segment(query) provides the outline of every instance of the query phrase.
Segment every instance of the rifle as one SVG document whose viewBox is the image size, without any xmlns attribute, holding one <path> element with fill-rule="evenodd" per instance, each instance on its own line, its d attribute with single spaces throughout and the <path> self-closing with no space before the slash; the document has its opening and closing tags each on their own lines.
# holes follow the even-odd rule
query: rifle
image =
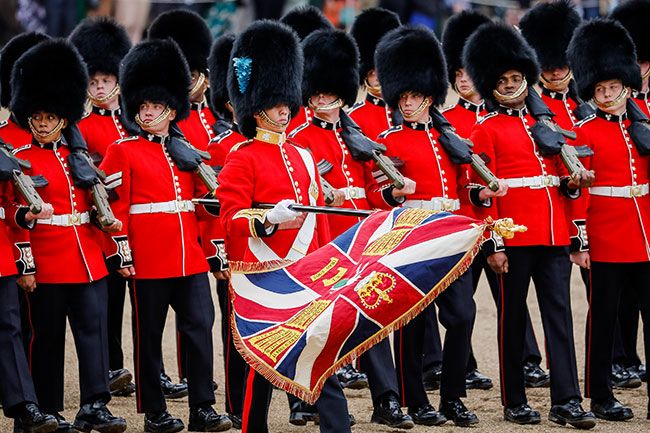
<svg viewBox="0 0 650 433">
<path fill-rule="evenodd" d="M 43 201 L 36 190 L 36 186 L 47 186 L 47 181 L 43 176 L 39 176 L 32 178 L 26 175 L 22 172 L 22 168 L 31 168 L 31 164 L 27 161 L 18 158 L 12 153 L 13 147 L 0 139 L 0 180 L 12 180 L 18 193 L 25 201 L 29 209 L 33 214 L 37 214 L 42 211 Z"/>
<path fill-rule="evenodd" d="M 196 172 L 198 176 L 207 188 L 210 196 L 214 197 L 214 194 L 219 185 L 217 180 L 217 176 L 215 170 L 202 161 L 211 159 L 210 154 L 200 150 L 191 145 L 185 138 L 178 126 L 174 124 L 170 129 L 170 138 L 165 144 L 166 149 L 180 170 L 185 171 L 192 171 Z"/>
<path fill-rule="evenodd" d="M 628 129 L 630 137 L 635 144 L 640 154 L 645 156 L 650 154 L 650 120 L 635 102 L 630 99 L 628 99 L 626 107 L 628 116 L 631 122 L 631 123 Z"/>
<path fill-rule="evenodd" d="M 577 104 L 576 108 L 572 111 L 577 120 L 581 121 L 591 116 L 595 115 L 595 108 L 592 104 L 581 99 L 578 94 L 576 87 L 575 80 L 572 79 L 569 83 L 568 91 L 571 98 L 575 100 Z"/>
<path fill-rule="evenodd" d="M 317 167 L 320 177 L 321 184 L 323 192 L 325 203 L 329 205 L 334 202 L 334 189 L 332 185 L 326 180 L 322 177 L 333 169 L 333 165 L 327 160 L 323 159 L 317 163 Z"/>
<path fill-rule="evenodd" d="M 360 218 L 364 218 L 369 216 L 375 212 L 371 210 L 348 209 L 325 206 L 315 206 L 295 204 L 287 206 L 292 210 L 299 212 L 335 215 L 348 216 Z M 194 204 L 212 206 L 220 206 L 219 200 L 215 199 L 208 199 L 196 198 L 191 200 Z M 271 209 L 277 204 L 269 203 L 258 203 L 253 205 L 254 208 Z"/>
</svg>

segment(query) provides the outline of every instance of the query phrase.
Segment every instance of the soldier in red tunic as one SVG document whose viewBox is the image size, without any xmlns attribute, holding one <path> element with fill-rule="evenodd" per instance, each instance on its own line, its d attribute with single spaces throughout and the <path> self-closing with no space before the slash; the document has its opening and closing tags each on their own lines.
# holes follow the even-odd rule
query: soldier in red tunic
<svg viewBox="0 0 650 433">
<path fill-rule="evenodd" d="M 570 286 L 569 235 L 564 214 L 563 195 L 570 198 L 579 195 L 578 187 L 591 180 L 592 174 L 586 171 L 580 173 L 579 183 L 568 177 L 558 155 L 543 156 L 529 129 L 535 123 L 525 104 L 528 88 L 538 80 L 540 70 L 533 50 L 515 29 L 505 25 L 488 23 L 482 26 L 469 37 L 463 52 L 464 65 L 479 93 L 496 108 L 473 128 L 471 135 L 475 152 L 483 154 L 490 169 L 509 186 L 508 194 L 492 202 L 492 215 L 496 218 L 510 217 L 529 228 L 526 233 L 506 241 L 494 235 L 485 245 L 488 263 L 499 274 L 500 290 L 499 351 L 502 401 L 505 420 L 520 424 L 540 423 L 540 414 L 527 404 L 524 374 L 521 368 L 525 337 L 526 299 L 531 277 L 535 284 L 544 327 L 551 380 L 551 408 L 548 419 L 563 425 L 567 423 L 580 428 L 592 428 L 595 424 L 594 415 L 582 409 L 577 374 L 569 291 Z"/>
<path fill-rule="evenodd" d="M 366 89 L 365 99 L 354 104 L 349 111 L 349 115 L 359 126 L 366 136 L 374 140 L 383 132 L 396 124 L 395 119 L 401 117 L 395 114 L 386 104 L 382 97 L 381 90 L 375 67 L 374 58 L 376 47 L 382 37 L 391 30 L 400 26 L 399 17 L 394 12 L 381 8 L 370 8 L 363 11 L 356 19 L 351 29 L 351 34 L 354 38 L 358 46 L 360 55 L 359 85 Z"/>
<path fill-rule="evenodd" d="M 231 67 L 228 72 L 228 89 L 241 133 L 249 139 L 231 151 L 219 176 L 218 198 L 221 203 L 221 219 L 226 232 L 247 242 L 246 249 L 243 253 L 243 261 L 257 268 L 266 261 L 295 260 L 325 244 L 330 240 L 327 218 L 322 215 L 296 213 L 287 206 L 293 202 L 308 205 L 324 205 L 316 164 L 309 152 L 287 141 L 285 131 L 292 113 L 296 113 L 301 103 L 302 51 L 294 33 L 284 25 L 269 21 L 260 21 L 253 24 L 236 39 L 231 55 Z M 250 367 L 246 380 L 242 421 L 242 433 L 268 433 L 267 417 L 273 385 Z M 326 381 L 323 391 L 316 404 L 319 414 L 321 432 L 351 432 L 346 400 L 335 376 Z M 272 210 L 255 209 L 255 203 L 278 203 Z"/>
<path fill-rule="evenodd" d="M 109 18 L 88 18 L 80 23 L 73 31 L 69 37 L 70 42 L 75 46 L 83 58 L 87 68 L 89 77 L 89 84 L 87 95 L 91 103 L 91 109 L 79 123 L 79 128 L 90 152 L 99 163 L 104 156 L 108 145 L 129 135 L 120 120 L 119 93 L 120 89 L 117 79 L 119 71 L 119 63 L 131 47 L 131 43 L 125 29 Z M 107 262 L 109 273 L 107 278 L 108 294 L 108 327 L 109 379 L 111 391 L 116 395 L 128 396 L 135 391 L 135 386 L 132 382 L 132 375 L 124 366 L 122 346 L 122 327 L 126 286 L 126 281 L 116 270 L 115 257 Z M 105 236 L 105 250 L 110 250 L 113 243 L 110 236 Z"/>
<path fill-rule="evenodd" d="M 579 261 L 590 270 L 589 309 L 587 324 L 585 379 L 585 395 L 591 398 L 591 408 L 598 418 L 614 421 L 628 420 L 634 416 L 632 410 L 619 402 L 613 394 L 609 377 L 612 360 L 612 347 L 620 295 L 627 291 L 638 291 L 641 314 L 646 324 L 650 319 L 650 295 L 647 284 L 650 274 L 650 246 L 648 242 L 650 222 L 649 165 L 650 144 L 636 133 L 636 122 L 627 118 L 631 89 L 639 89 L 642 81 L 633 43 L 629 35 L 620 24 L 612 20 L 595 20 L 584 24 L 576 30 L 567 52 L 571 67 L 575 74 L 579 95 L 586 100 L 592 100 L 597 107 L 596 117 L 580 123 L 576 129 L 578 134 L 577 143 L 590 146 L 594 153 L 587 165 L 597 173 L 596 181 L 589 189 L 589 201 L 581 216 L 586 219 L 586 229 L 589 240 L 589 251 L 580 253 Z M 649 353 L 650 335 L 645 331 L 646 357 Z"/>
<path fill-rule="evenodd" d="M 109 146 L 101 167 L 115 179 L 117 199 L 113 205 L 115 212 L 124 222 L 123 230 L 113 236 L 115 254 L 120 258 L 120 274 L 132 279 L 130 284 L 134 313 L 134 350 L 137 404 L 137 411 L 145 414 L 145 430 L 151 432 L 175 432 L 184 429 L 183 421 L 169 414 L 160 384 L 162 334 L 169 306 L 175 310 L 179 329 L 187 343 L 188 368 L 187 375 L 190 412 L 188 429 L 196 431 L 222 431 L 231 428 L 231 421 L 214 411 L 212 327 L 214 319 L 214 309 L 207 273 L 210 266 L 200 245 L 197 215 L 191 199 L 206 194 L 206 188 L 195 171 L 198 156 L 176 129 L 176 121 L 189 115 L 188 89 L 191 81 L 188 66 L 176 44 L 168 40 L 151 40 L 135 46 L 123 60 L 119 78 L 122 89 L 122 106 L 124 118 L 135 121 L 139 135 L 120 140 Z M 208 217 L 200 207 L 200 215 Z"/>
<path fill-rule="evenodd" d="M 39 401 L 44 411 L 54 415 L 59 420 L 59 431 L 69 431 L 73 429 L 58 412 L 63 411 L 65 337 L 66 319 L 69 319 L 77 350 L 80 382 L 80 409 L 74 422 L 74 429 L 86 432 L 92 430 L 122 432 L 127 428 L 125 420 L 112 415 L 105 405 L 111 400 L 108 385 L 108 359 L 106 325 L 107 298 L 106 271 L 99 232 L 93 221 L 95 217 L 86 175 L 75 159 L 78 150 L 61 135 L 82 117 L 88 79 L 82 59 L 70 43 L 60 39 L 42 42 L 23 55 L 15 64 L 12 75 L 12 96 L 10 107 L 20 125 L 32 131 L 32 142 L 16 149 L 15 153 L 31 162 L 31 168 L 25 173 L 44 175 L 49 184 L 39 191 L 44 200 L 53 205 L 53 215 L 48 219 L 40 219 L 29 235 L 37 271 L 35 275 L 23 275 L 18 282 L 29 293 L 32 333 L 28 355 L 32 375 Z M 104 230 L 111 232 L 121 229 L 121 222 L 117 220 Z M 42 78 L 46 70 L 48 79 Z"/>
</svg>

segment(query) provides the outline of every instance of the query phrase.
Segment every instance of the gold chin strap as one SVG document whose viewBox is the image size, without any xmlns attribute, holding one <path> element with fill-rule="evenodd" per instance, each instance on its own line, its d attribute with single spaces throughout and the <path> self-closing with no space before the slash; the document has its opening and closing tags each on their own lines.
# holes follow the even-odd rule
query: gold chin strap
<svg viewBox="0 0 650 433">
<path fill-rule="evenodd" d="M 65 119 L 59 119 L 59 121 L 52 131 L 45 133 L 41 133 L 37 131 L 32 122 L 32 118 L 31 115 L 28 119 L 28 124 L 32 134 L 36 137 L 38 141 L 47 142 L 54 141 L 54 140 L 65 126 L 67 123 Z"/>
<path fill-rule="evenodd" d="M 155 127 L 167 118 L 168 118 L 171 113 L 171 108 L 168 106 L 166 106 L 162 113 L 154 119 L 148 122 L 142 121 L 139 115 L 140 114 L 136 114 L 135 119 L 136 123 L 142 128 L 146 130 L 150 128 Z"/>
<path fill-rule="evenodd" d="M 372 95 L 376 97 L 380 97 L 382 96 L 381 89 L 381 85 L 375 86 L 371 86 L 366 78 L 364 81 L 364 84 L 368 92 Z"/>
<path fill-rule="evenodd" d="M 343 105 L 343 101 L 339 98 L 338 98 L 334 101 L 331 103 L 324 106 L 317 106 L 312 103 L 311 98 L 310 98 L 308 102 L 309 107 L 316 112 L 320 112 L 329 111 L 341 108 Z"/>
<path fill-rule="evenodd" d="M 275 128 L 282 129 L 284 130 L 288 126 L 290 119 L 285 123 L 283 123 L 277 122 L 271 119 L 264 110 L 260 110 L 258 114 L 263 121 L 264 122 L 269 125 Z"/>
<path fill-rule="evenodd" d="M 456 84 L 457 83 L 454 83 L 453 88 L 455 92 L 465 99 L 467 99 L 476 94 L 475 86 L 474 88 L 473 86 L 469 91 L 465 92 L 461 92 L 458 88 Z"/>
<path fill-rule="evenodd" d="M 619 94 L 615 100 L 608 102 L 604 102 L 604 103 L 597 100 L 595 96 L 592 99 L 595 104 L 601 109 L 605 109 L 613 107 L 618 105 L 625 100 L 629 92 L 627 87 L 624 87 L 620 94 Z"/>
<path fill-rule="evenodd" d="M 526 79 L 524 78 L 521 84 L 520 88 L 511 95 L 504 95 L 499 92 L 495 89 L 493 91 L 493 95 L 499 103 L 507 103 L 520 97 L 528 87 Z"/>
<path fill-rule="evenodd" d="M 409 119 L 411 119 L 419 117 L 428 107 L 431 103 L 431 98 L 427 97 L 423 99 L 423 100 L 416 110 L 409 116 L 406 115 L 403 111 L 401 106 L 399 106 L 399 110 L 405 120 L 409 121 Z"/>
<path fill-rule="evenodd" d="M 649 66 L 646 71 L 642 76 L 642 80 L 646 80 L 649 76 L 650 78 L 650 66 Z"/>
<path fill-rule="evenodd" d="M 189 94 L 190 96 L 196 93 L 204 84 L 206 80 L 206 75 L 202 72 L 201 72 L 194 86 L 190 89 Z"/>
<path fill-rule="evenodd" d="M 570 81 L 573 77 L 572 71 L 569 71 L 565 77 L 560 80 L 549 80 L 545 78 L 543 74 L 540 74 L 540 81 L 542 82 L 543 86 L 552 91 L 561 92 L 567 89 Z"/>
<path fill-rule="evenodd" d="M 116 83 L 115 87 L 105 96 L 101 98 L 98 98 L 94 96 L 88 91 L 87 92 L 87 96 L 93 105 L 100 105 L 105 103 L 109 101 L 119 94 L 120 92 L 120 88 L 119 84 Z"/>
</svg>

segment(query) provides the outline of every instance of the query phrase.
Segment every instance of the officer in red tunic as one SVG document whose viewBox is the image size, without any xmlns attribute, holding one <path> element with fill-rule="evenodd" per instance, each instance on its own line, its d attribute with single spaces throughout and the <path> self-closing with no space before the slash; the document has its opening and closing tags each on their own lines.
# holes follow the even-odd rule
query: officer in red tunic
<svg viewBox="0 0 650 433">
<path fill-rule="evenodd" d="M 576 197 L 579 193 L 577 187 L 591 180 L 591 172 L 580 173 L 580 185 L 569 179 L 558 156 L 543 157 L 529 130 L 535 123 L 525 104 L 528 87 L 536 82 L 540 73 L 534 51 L 514 28 L 505 25 L 488 23 L 482 26 L 469 37 L 463 52 L 464 65 L 479 93 L 497 109 L 474 126 L 471 136 L 475 152 L 484 156 L 490 169 L 509 186 L 508 194 L 492 202 L 492 215 L 496 218 L 510 217 L 528 228 L 527 232 L 507 242 L 495 235 L 485 245 L 489 265 L 499 274 L 500 290 L 499 351 L 502 401 L 506 421 L 522 424 L 540 423 L 540 414 L 527 404 L 524 375 L 521 366 L 525 337 L 526 299 L 531 277 L 534 282 L 542 316 L 551 375 L 551 408 L 548 419 L 563 425 L 567 423 L 580 428 L 592 428 L 595 424 L 594 415 L 582 409 L 577 374 L 569 291 L 570 287 L 569 235 L 561 196 Z"/>
<path fill-rule="evenodd" d="M 284 133 L 292 113 L 297 113 L 301 103 L 302 52 L 295 34 L 285 25 L 269 21 L 259 21 L 254 23 L 236 39 L 231 55 L 231 67 L 228 72 L 228 90 L 242 134 L 250 139 L 231 151 L 219 176 L 218 198 L 221 203 L 221 218 L 225 231 L 234 236 L 246 239 L 247 245 L 242 260 L 257 268 L 265 261 L 295 260 L 325 244 L 330 240 L 327 219 L 322 215 L 296 213 L 286 206 L 293 202 L 308 205 L 323 205 L 324 201 L 315 163 L 309 152 L 288 142 Z M 267 417 L 273 385 L 250 367 L 246 380 L 242 421 L 242 433 L 268 433 Z M 346 400 L 334 375 L 326 381 L 323 391 L 316 404 L 319 414 L 321 432 L 351 432 Z M 279 203 L 271 210 L 255 209 L 255 202 Z"/>
<path fill-rule="evenodd" d="M 117 79 L 119 71 L 119 63 L 131 47 L 131 43 L 125 29 L 109 18 L 88 18 L 80 23 L 73 31 L 68 39 L 78 50 L 85 62 L 89 77 L 89 84 L 87 95 L 91 103 L 91 110 L 79 123 L 79 128 L 91 154 L 99 161 L 104 157 L 108 145 L 128 135 L 120 119 L 119 94 L 120 89 Z M 107 278 L 108 296 L 108 328 L 109 380 L 111 391 L 116 395 L 131 395 L 135 390 L 135 386 L 132 382 L 132 375 L 124 366 L 122 346 L 122 327 L 126 286 L 126 281 L 116 270 L 115 257 L 106 263 L 110 274 Z M 110 236 L 105 236 L 105 250 L 110 250 L 113 243 Z"/>
<path fill-rule="evenodd" d="M 399 17 L 394 12 L 381 8 L 368 8 L 358 15 L 350 31 L 358 46 L 360 55 L 359 86 L 363 87 L 366 91 L 365 99 L 354 104 L 350 109 L 348 114 L 359 126 L 366 136 L 374 140 L 383 132 L 395 125 L 394 113 L 386 104 L 382 97 L 381 90 L 375 67 L 374 58 L 376 47 L 380 39 L 389 31 L 400 26 Z"/>
<path fill-rule="evenodd" d="M 414 193 L 408 196 L 402 207 L 420 208 L 437 211 L 456 211 L 460 208 L 459 198 L 461 193 L 481 205 L 480 201 L 495 194 L 484 188 L 466 189 L 458 183 L 466 171 L 454 163 L 438 141 L 439 131 L 434 128 L 430 114 L 430 106 L 444 103 L 448 88 L 447 73 L 440 44 L 432 31 L 423 28 L 401 27 L 386 34 L 377 47 L 376 60 L 377 71 L 385 100 L 393 110 L 399 110 L 405 122 L 381 134 L 378 141 L 387 147 L 386 156 L 399 158 L 404 163 L 401 169 L 404 175 L 414 180 L 417 185 Z M 465 371 L 468 360 L 472 324 L 475 313 L 470 273 L 466 272 L 439 296 L 435 302 L 440 311 L 440 321 L 446 329 L 440 391 L 440 412 L 436 411 L 429 403 L 421 377 L 424 331 L 427 312 L 420 314 L 395 335 L 395 355 L 402 402 L 417 425 L 438 425 L 450 420 L 460 427 L 478 424 L 478 417 L 464 406 L 461 398 L 466 396 Z"/>
<path fill-rule="evenodd" d="M 409 179 L 404 180 L 407 185 L 400 191 L 391 185 L 381 190 L 373 176 L 371 162 L 353 159 L 348 145 L 342 137 L 341 116 L 342 106 L 352 104 L 357 95 L 359 70 L 358 51 L 353 39 L 342 31 L 320 30 L 309 35 L 302 44 L 305 61 L 303 80 L 303 103 L 314 111 L 313 119 L 297 128 L 288 137 L 310 151 L 315 161 L 332 164 L 332 169 L 321 176 L 333 188 L 333 206 L 352 209 L 390 208 L 402 204 L 403 196 L 414 190 L 415 184 Z M 359 361 L 367 375 L 374 407 L 371 421 L 399 428 L 412 428 L 413 422 L 409 416 L 402 413 L 397 399 L 399 392 L 389 342 L 384 340 L 362 355 Z M 328 216 L 331 237 L 337 237 L 361 220 L 343 216 Z M 345 371 L 337 374 L 342 385 L 349 376 Z"/>
<path fill-rule="evenodd" d="M 32 141 L 17 149 L 15 154 L 32 162 L 26 173 L 44 175 L 49 184 L 39 191 L 45 201 L 53 205 L 53 215 L 48 219 L 39 219 L 30 236 L 37 273 L 20 277 L 19 283 L 29 294 L 32 331 L 28 357 L 38 399 L 44 411 L 57 417 L 60 431 L 72 431 L 73 427 L 58 413 L 63 410 L 65 335 L 67 318 L 74 336 L 79 364 L 80 392 L 80 409 L 74 421 L 74 429 L 88 432 L 92 429 L 102 431 L 121 432 L 126 429 L 126 420 L 111 415 L 106 405 L 111 399 L 108 386 L 108 359 L 106 325 L 107 297 L 106 278 L 107 272 L 102 253 L 101 236 L 92 221 L 95 217 L 88 187 L 80 182 L 85 175 L 71 154 L 76 151 L 61 135 L 82 117 L 88 79 L 81 57 L 70 43 L 61 39 L 42 42 L 23 55 L 15 64 L 12 74 L 12 96 L 10 107 L 20 125 L 32 131 Z M 113 232 L 120 229 L 122 223 L 118 220 L 104 229 Z"/>
<path fill-rule="evenodd" d="M 636 124 L 627 117 L 627 107 L 634 103 L 629 100 L 632 88 L 639 89 L 641 85 L 641 76 L 632 40 L 623 27 L 615 21 L 598 19 L 584 24 L 576 30 L 567 52 L 570 64 L 575 75 L 580 96 L 586 100 L 592 100 L 597 107 L 596 117 L 577 125 L 578 143 L 587 145 L 595 151 L 588 164 L 597 174 L 595 182 L 589 189 L 589 202 L 582 217 L 586 219 L 586 228 L 589 239 L 589 252 L 581 252 L 581 260 L 590 271 L 589 315 L 587 321 L 585 380 L 585 395 L 591 397 L 591 409 L 599 418 L 615 421 L 627 420 L 633 417 L 633 411 L 619 402 L 613 394 L 609 377 L 612 360 L 612 346 L 620 295 L 627 291 L 638 291 L 641 314 L 646 324 L 650 318 L 650 295 L 647 284 L 650 274 L 650 246 L 648 242 L 650 222 L 649 165 L 650 144 L 635 133 Z M 650 335 L 645 331 L 646 359 L 649 353 Z"/>
<path fill-rule="evenodd" d="M 206 190 L 188 159 L 194 162 L 196 155 L 177 131 L 175 122 L 189 115 L 188 89 L 191 81 L 188 66 L 176 44 L 168 40 L 150 40 L 135 46 L 123 60 L 119 78 L 122 89 L 122 106 L 124 118 L 135 121 L 139 135 L 120 140 L 109 146 L 101 167 L 115 179 L 117 199 L 113 205 L 115 212 L 124 222 L 124 229 L 113 237 L 116 255 L 120 258 L 120 273 L 132 279 L 130 284 L 134 313 L 134 350 L 137 405 L 138 412 L 145 413 L 145 430 L 151 432 L 175 432 L 184 429 L 183 421 L 169 414 L 160 384 L 162 334 L 169 306 L 175 310 L 178 323 L 177 327 L 187 342 L 188 369 L 187 373 L 190 413 L 188 430 L 193 431 L 223 431 L 232 427 L 229 419 L 214 412 L 212 327 L 214 319 L 214 309 L 207 273 L 209 266 L 199 242 L 198 220 L 191 198 L 205 194 Z M 186 159 L 180 151 L 191 152 Z"/>
<path fill-rule="evenodd" d="M 650 69 L 650 43 L 647 39 L 648 29 L 647 24 L 650 20 L 650 1 L 635 0 L 619 4 L 611 13 L 610 18 L 617 20 L 626 28 L 635 45 L 637 59 L 642 75 L 642 84 L 640 90 L 632 90 L 632 99 L 646 116 L 650 115 L 650 104 L 648 100 Z M 637 348 L 639 317 L 639 293 L 632 290 L 626 290 L 621 294 L 618 319 L 620 333 L 615 334 L 613 371 L 619 371 L 623 368 L 625 373 L 638 376 L 644 383 L 647 379 L 646 368 L 638 355 Z M 619 334 L 622 341 L 623 357 L 617 350 L 617 343 L 619 339 Z"/>
</svg>

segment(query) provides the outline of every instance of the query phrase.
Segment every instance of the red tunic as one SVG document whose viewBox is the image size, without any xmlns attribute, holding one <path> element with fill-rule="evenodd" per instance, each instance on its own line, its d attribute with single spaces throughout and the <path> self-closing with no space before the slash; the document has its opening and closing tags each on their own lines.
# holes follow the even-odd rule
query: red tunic
<svg viewBox="0 0 650 433">
<path fill-rule="evenodd" d="M 66 226 L 48 225 L 39 220 L 29 233 L 37 270 L 37 283 L 86 283 L 106 277 L 107 272 L 102 251 L 102 237 L 98 228 L 92 223 Z M 66 144 L 60 141 L 43 145 L 33 143 L 15 150 L 17 157 L 29 160 L 32 167 L 23 171 L 29 175 L 41 174 L 47 179 L 48 185 L 37 190 L 45 202 L 53 205 L 55 215 L 77 215 L 90 212 L 92 203 L 89 191 L 75 187 L 66 161 L 70 152 Z"/>
<path fill-rule="evenodd" d="M 207 104 L 206 100 L 200 103 L 192 103 L 189 117 L 177 123 L 187 140 L 191 144 L 198 149 L 205 151 L 209 143 L 216 135 L 212 127 L 216 122 L 216 118 Z"/>
<path fill-rule="evenodd" d="M 132 213 L 131 206 L 159 203 L 185 203 L 195 197 L 203 196 L 207 191 L 195 173 L 179 170 L 166 151 L 162 137 L 149 134 L 145 136 L 135 136 L 120 140 L 109 146 L 101 168 L 114 178 L 121 179 L 121 184 L 114 189 L 119 197 L 112 205 L 115 214 L 123 223 L 123 232 L 113 235 L 115 245 L 125 247 L 119 241 L 128 240 L 136 273 L 136 279 L 152 279 L 180 277 L 208 271 L 208 264 L 200 244 L 197 215 L 194 211 L 171 212 L 158 211 L 143 213 Z M 112 254 L 118 254 L 117 247 Z"/>
<path fill-rule="evenodd" d="M 489 161 L 487 165 L 498 178 L 506 180 L 525 177 L 548 176 L 562 177 L 566 175 L 566 170 L 557 156 L 545 157 L 538 153 L 537 147 L 530 135 L 528 129 L 535 121 L 528 113 L 526 108 L 518 110 L 501 107 L 498 111 L 486 115 L 474 128 L 470 137 L 475 146 L 474 151 L 479 154 L 484 153 Z M 505 242 L 505 246 L 560 246 L 569 245 L 569 234 L 565 215 L 563 198 L 560 194 L 560 187 L 544 186 L 539 188 L 519 187 L 510 187 L 506 196 L 493 200 L 492 216 L 496 218 L 512 217 L 515 223 L 527 226 L 528 230 Z"/>
<path fill-rule="evenodd" d="M 284 199 L 290 199 L 302 204 L 311 204 L 324 205 L 315 164 L 307 151 L 285 141 L 284 135 L 258 129 L 258 137 L 240 145 L 231 151 L 219 176 L 220 185 L 216 193 L 221 203 L 221 220 L 226 232 L 240 239 L 247 239 L 247 246 L 243 256 L 245 262 L 256 262 L 289 258 L 293 259 L 308 253 L 330 241 L 330 235 L 326 217 L 322 215 L 313 215 L 307 219 L 313 219 L 308 227 L 313 226 L 312 230 L 305 233 L 301 243 L 298 237 L 299 229 L 267 231 L 264 227 L 267 210 L 255 209 L 255 203 L 277 203 Z"/>
<path fill-rule="evenodd" d="M 21 246 L 15 235 L 18 229 L 15 217 L 18 207 L 15 199 L 13 185 L 8 181 L 2 181 L 0 184 L 0 278 L 16 275 L 18 272 L 14 258 L 20 256 Z M 31 264 L 33 268 L 33 259 Z M 31 250 L 29 256 L 31 258 Z"/>
<path fill-rule="evenodd" d="M 286 129 L 287 134 L 289 134 L 296 128 L 307 122 L 311 121 L 313 117 L 314 113 L 310 108 L 306 107 L 301 107 L 296 115 L 296 116 L 291 119 Z"/>
<path fill-rule="evenodd" d="M 601 262 L 645 262 L 650 260 L 650 249 L 648 240 L 650 235 L 650 195 L 629 198 L 613 197 L 590 194 L 588 204 L 583 214 L 575 218 L 586 218 L 586 222 L 590 248 L 591 260 Z M 592 187 L 618 187 L 648 184 L 650 157 L 640 156 L 636 147 L 629 137 L 627 130 L 630 123 L 625 116 L 611 116 L 597 109 L 597 116 L 583 122 L 576 129 L 578 136 L 578 143 L 587 145 L 593 149 L 595 155 L 585 161 L 586 165 L 595 171 L 596 177 Z"/>
<path fill-rule="evenodd" d="M 374 141 L 383 132 L 393 127 L 392 110 L 388 107 L 383 99 L 367 94 L 365 100 L 358 102 L 352 106 L 349 112 L 350 117 L 357 123 L 365 135 Z"/>
<path fill-rule="evenodd" d="M 30 132 L 22 128 L 10 117 L 7 120 L 0 123 L 0 138 L 7 144 L 9 144 L 16 148 L 23 146 L 32 142 L 32 137 Z"/>
<path fill-rule="evenodd" d="M 648 92 L 644 93 L 636 91 L 632 91 L 632 98 L 646 115 L 650 117 L 650 103 L 648 100 Z"/>
<path fill-rule="evenodd" d="M 118 140 L 124 138 L 128 135 L 123 126 L 119 118 L 120 114 L 120 109 L 110 110 L 100 108 L 93 106 L 91 112 L 78 123 L 79 129 L 88 146 L 88 152 L 96 154 L 103 158 L 109 145 Z"/>
<path fill-rule="evenodd" d="M 306 123 L 292 132 L 288 137 L 303 147 L 310 150 L 316 163 L 324 160 L 332 164 L 333 168 L 322 177 L 336 189 L 346 190 L 350 198 L 344 201 L 342 208 L 358 209 L 389 208 L 400 204 L 393 200 L 390 204 L 386 202 L 372 173 L 372 164 L 354 160 L 350 155 L 347 147 L 340 135 L 340 121 L 335 124 L 314 117 L 312 122 Z M 333 215 L 328 215 L 331 237 L 335 238 L 361 220 L 361 218 Z M 352 188 L 364 190 L 365 197 L 356 194 L 357 190 Z"/>
</svg>

